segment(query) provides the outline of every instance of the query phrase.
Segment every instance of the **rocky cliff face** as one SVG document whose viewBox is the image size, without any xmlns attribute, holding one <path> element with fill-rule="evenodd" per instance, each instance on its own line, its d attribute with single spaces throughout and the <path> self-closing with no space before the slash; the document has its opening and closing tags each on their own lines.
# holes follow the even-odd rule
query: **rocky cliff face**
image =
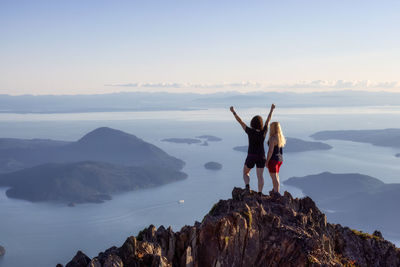
<svg viewBox="0 0 400 267">
<path fill-rule="evenodd" d="M 135 266 L 183 266 L 188 267 L 229 266 L 400 266 L 400 250 L 391 243 L 383 239 L 378 230 L 372 235 L 356 231 L 340 225 L 327 223 L 326 217 L 316 206 L 311 198 L 294 199 L 287 191 L 283 196 L 272 194 L 259 196 L 253 192 L 249 192 L 235 187 L 232 193 L 232 199 L 219 201 L 204 218 L 201 223 L 196 222 L 194 226 L 185 226 L 178 232 L 174 233 L 171 228 L 166 229 L 162 226 L 157 229 L 152 225 L 140 232 L 137 237 L 130 236 L 120 248 L 113 247 L 91 259 L 79 251 L 66 267 Z"/>
</svg>

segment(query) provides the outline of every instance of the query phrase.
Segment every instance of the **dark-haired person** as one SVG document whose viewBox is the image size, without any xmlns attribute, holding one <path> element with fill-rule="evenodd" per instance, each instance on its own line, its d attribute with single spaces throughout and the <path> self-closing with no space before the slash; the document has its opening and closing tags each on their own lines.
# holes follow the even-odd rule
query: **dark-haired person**
<svg viewBox="0 0 400 267">
<path fill-rule="evenodd" d="M 272 116 L 273 110 L 275 109 L 275 105 L 272 103 L 270 111 L 265 124 L 263 124 L 263 120 L 261 116 L 258 115 L 253 117 L 250 124 L 251 127 L 248 127 L 235 112 L 234 107 L 230 107 L 230 110 L 233 114 L 235 118 L 239 123 L 242 127 L 248 136 L 248 154 L 244 165 L 243 172 L 243 178 L 246 186 L 246 190 L 250 190 L 249 181 L 250 183 L 250 171 L 255 165 L 258 181 L 258 191 L 260 195 L 264 185 L 263 173 L 266 161 L 264 146 L 264 141 L 266 137 L 268 130 L 268 126 Z"/>
</svg>

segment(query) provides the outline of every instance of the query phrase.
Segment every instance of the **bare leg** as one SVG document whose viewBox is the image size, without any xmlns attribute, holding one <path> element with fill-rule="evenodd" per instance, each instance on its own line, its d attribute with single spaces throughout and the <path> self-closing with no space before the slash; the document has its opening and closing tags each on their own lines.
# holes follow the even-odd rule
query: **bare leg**
<svg viewBox="0 0 400 267">
<path fill-rule="evenodd" d="M 249 174 L 251 169 L 249 168 L 245 165 L 244 164 L 243 173 L 243 179 L 245 183 L 245 185 L 248 185 L 250 181 L 250 177 Z"/>
<path fill-rule="evenodd" d="M 279 192 L 280 187 L 279 174 L 280 173 L 270 173 L 270 174 L 272 181 L 273 185 L 273 189 L 275 192 Z"/>
<path fill-rule="evenodd" d="M 263 175 L 264 168 L 257 168 L 256 171 L 257 171 L 258 185 L 258 192 L 260 192 L 261 193 L 263 189 L 264 184 L 264 180 Z"/>
</svg>

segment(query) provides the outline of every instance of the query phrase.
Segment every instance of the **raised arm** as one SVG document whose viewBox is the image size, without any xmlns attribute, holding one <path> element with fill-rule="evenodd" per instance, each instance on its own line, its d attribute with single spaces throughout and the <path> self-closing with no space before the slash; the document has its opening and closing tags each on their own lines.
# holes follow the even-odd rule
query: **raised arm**
<svg viewBox="0 0 400 267">
<path fill-rule="evenodd" d="M 272 103 L 269 114 L 268 115 L 267 119 L 265 123 L 265 127 L 268 129 L 270 121 L 271 121 L 272 114 L 274 109 L 275 109 L 275 105 L 273 104 Z"/>
<path fill-rule="evenodd" d="M 233 106 L 232 107 L 231 105 L 230 110 L 233 114 L 235 118 L 242 127 L 245 131 L 247 126 L 236 113 Z"/>
</svg>

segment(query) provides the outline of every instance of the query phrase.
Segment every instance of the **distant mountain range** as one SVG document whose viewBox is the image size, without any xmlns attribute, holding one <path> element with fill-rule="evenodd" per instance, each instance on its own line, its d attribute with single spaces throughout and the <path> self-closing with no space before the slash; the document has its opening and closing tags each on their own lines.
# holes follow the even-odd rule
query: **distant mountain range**
<svg viewBox="0 0 400 267">
<path fill-rule="evenodd" d="M 111 198 L 110 194 L 156 186 L 186 178 L 186 174 L 180 172 L 184 165 L 183 161 L 171 156 L 159 148 L 138 138 L 134 135 L 106 127 L 101 127 L 87 134 L 75 142 L 70 142 L 34 139 L 30 140 L 12 139 L 0 139 L 0 186 L 10 187 L 7 191 L 7 196 L 32 201 L 55 201 L 80 203 L 85 202 L 100 202 Z"/>
<path fill-rule="evenodd" d="M 37 96 L 31 95 L 12 96 L 8 95 L 0 95 L 0 112 L 23 113 L 52 113 L 118 111 L 175 110 L 185 110 L 211 108 L 227 108 L 232 105 L 243 108 L 250 107 L 266 107 L 273 102 L 280 107 L 318 107 L 341 106 L 354 106 L 354 102 L 359 106 L 400 105 L 400 98 L 398 93 L 359 91 L 347 91 L 303 93 L 302 94 L 290 92 L 276 93 L 278 92 L 254 92 L 245 94 L 237 92 L 232 92 L 209 94 L 181 93 L 156 93 L 134 92 L 90 95 L 41 95 Z"/>
<path fill-rule="evenodd" d="M 368 143 L 377 146 L 391 147 L 396 148 L 400 148 L 400 129 L 383 129 L 379 130 L 349 130 L 327 131 L 321 131 L 313 134 L 311 137 L 317 140 L 341 140 L 359 142 L 364 143 Z"/>
<path fill-rule="evenodd" d="M 300 177 L 293 177 L 285 181 L 284 184 L 294 186 L 299 188 L 308 196 L 314 199 L 322 209 L 327 210 L 329 219 L 335 222 L 346 224 L 350 226 L 360 228 L 364 230 L 371 231 L 375 228 L 390 232 L 398 237 L 400 234 L 398 223 L 400 220 L 400 183 L 387 184 L 373 177 L 355 173 L 337 174 L 325 172 L 319 174 Z"/>
<path fill-rule="evenodd" d="M 285 147 L 284 148 L 284 152 L 290 153 L 301 152 L 319 150 L 327 150 L 332 149 L 332 147 L 326 143 L 318 142 L 307 141 L 296 138 L 287 137 L 286 140 L 287 142 Z M 238 146 L 233 148 L 234 150 L 243 152 L 247 152 L 248 150 L 248 146 Z M 268 151 L 268 147 L 266 141 L 265 143 L 265 149 L 266 153 Z"/>
<path fill-rule="evenodd" d="M 94 161 L 107 162 L 120 165 L 136 166 L 149 165 L 156 165 L 160 167 L 171 168 L 179 171 L 184 165 L 183 161 L 169 155 L 159 148 L 142 140 L 134 135 L 106 127 L 101 127 L 87 134 L 75 142 L 69 142 L 49 140 L 31 139 L 33 140 L 9 139 L 0 138 L 0 172 L 10 172 L 46 163 L 53 162 L 61 163 L 65 162 Z"/>
</svg>

